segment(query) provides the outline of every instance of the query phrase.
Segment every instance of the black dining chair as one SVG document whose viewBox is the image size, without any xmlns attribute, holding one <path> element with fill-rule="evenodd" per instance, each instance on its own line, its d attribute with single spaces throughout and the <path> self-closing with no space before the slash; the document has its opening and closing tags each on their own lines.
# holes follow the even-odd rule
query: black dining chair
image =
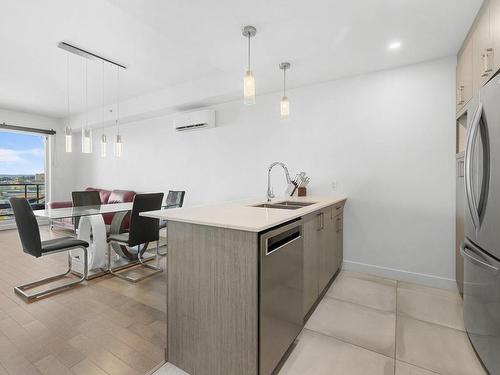
<svg viewBox="0 0 500 375">
<path fill-rule="evenodd" d="M 186 191 L 177 191 L 169 190 L 165 203 L 165 208 L 169 209 L 172 208 L 179 208 L 183 206 L 184 199 Z M 167 220 L 164 220 L 160 222 L 160 229 L 161 229 L 165 228 L 167 232 L 168 237 Z M 167 255 L 167 252 L 162 253 L 158 250 L 157 254 L 163 257 Z M 167 246 L 166 243 L 165 246 Z"/>
<path fill-rule="evenodd" d="M 98 191 L 72 191 L 72 197 L 73 207 L 93 206 L 97 206 L 101 205 L 100 195 Z M 79 225 L 80 217 L 76 217 L 74 221 L 75 234 Z"/>
<path fill-rule="evenodd" d="M 165 203 L 166 208 L 175 208 L 182 207 L 183 205 L 185 195 L 185 191 L 175 191 L 169 190 Z"/>
<path fill-rule="evenodd" d="M 150 193 L 148 194 L 137 194 L 134 199 L 131 215 L 130 228 L 128 233 L 113 234 L 108 237 L 108 270 L 111 274 L 131 282 L 138 282 L 163 271 L 161 267 L 145 263 L 142 257 L 149 243 L 156 242 L 158 253 L 159 229 L 159 219 L 151 218 L 140 216 L 140 212 L 152 211 L 161 209 L 164 193 Z M 117 272 L 113 269 L 112 258 L 111 254 L 113 249 L 116 251 L 119 247 L 115 248 L 110 245 L 114 243 L 126 247 L 128 251 L 125 257 L 130 258 L 133 253 L 135 247 L 135 254 L 140 266 L 153 270 L 153 272 L 138 278 L 134 278 Z M 125 254 L 118 254 L 122 256 Z"/>
<path fill-rule="evenodd" d="M 64 237 L 43 241 L 41 240 L 38 223 L 29 202 L 24 198 L 11 198 L 10 203 L 13 210 L 16 224 L 23 250 L 26 253 L 37 258 L 63 252 L 68 252 L 68 270 L 64 273 L 19 286 L 14 288 L 16 294 L 17 294 L 29 302 L 54 293 L 73 287 L 82 282 L 87 278 L 88 272 L 88 256 L 87 249 L 90 243 L 71 237 Z M 53 282 L 59 279 L 64 278 L 72 272 L 72 258 L 69 250 L 81 249 L 83 252 L 83 259 L 84 269 L 82 277 L 75 281 L 69 283 L 30 294 L 26 292 L 27 290 Z"/>
</svg>

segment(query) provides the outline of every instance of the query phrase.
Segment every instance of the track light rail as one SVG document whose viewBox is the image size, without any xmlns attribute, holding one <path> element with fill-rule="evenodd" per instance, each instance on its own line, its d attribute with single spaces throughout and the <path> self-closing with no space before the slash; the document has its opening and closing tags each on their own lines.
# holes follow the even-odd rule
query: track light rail
<svg viewBox="0 0 500 375">
<path fill-rule="evenodd" d="M 78 47 L 70 44 L 66 42 L 59 42 L 58 47 L 64 50 L 85 58 L 92 60 L 100 60 L 118 67 L 123 69 L 127 69 L 127 67 L 123 65 L 103 57 Z"/>
</svg>

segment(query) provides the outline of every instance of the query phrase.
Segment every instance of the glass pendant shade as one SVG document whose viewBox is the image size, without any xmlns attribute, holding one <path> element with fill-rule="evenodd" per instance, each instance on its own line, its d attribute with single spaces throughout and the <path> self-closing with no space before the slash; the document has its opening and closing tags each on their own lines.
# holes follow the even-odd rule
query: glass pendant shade
<svg viewBox="0 0 500 375">
<path fill-rule="evenodd" d="M 115 149 L 115 156 L 117 157 L 121 157 L 122 155 L 123 148 L 123 144 L 121 135 L 117 134 L 119 135 L 116 135 Z"/>
<path fill-rule="evenodd" d="M 72 131 L 71 127 L 67 126 L 66 128 L 65 126 L 65 152 L 70 153 L 72 152 Z"/>
<path fill-rule="evenodd" d="M 82 128 L 82 153 L 90 154 L 93 150 L 92 139 L 92 129 L 90 128 L 84 128 L 86 127 Z"/>
<path fill-rule="evenodd" d="M 106 157 L 107 153 L 107 138 L 105 134 L 102 134 L 101 137 L 100 147 L 101 151 L 101 157 Z"/>
<path fill-rule="evenodd" d="M 255 104 L 255 97 L 256 93 L 255 80 L 251 67 L 251 38 L 256 36 L 257 29 L 253 26 L 247 25 L 242 28 L 242 35 L 247 39 L 248 43 L 248 56 L 247 69 L 244 78 L 244 105 L 251 105 Z"/>
<path fill-rule="evenodd" d="M 283 96 L 280 103 L 280 108 L 281 118 L 282 120 L 286 120 L 289 118 L 290 110 L 289 100 L 287 96 Z"/>
<path fill-rule="evenodd" d="M 252 71 L 248 70 L 245 75 L 244 80 L 244 104 L 249 105 L 251 105 L 255 104 L 255 95 L 256 91 L 255 84 L 255 79 Z"/>
<path fill-rule="evenodd" d="M 290 67 L 291 64 L 288 62 L 284 62 L 280 63 L 279 67 L 283 72 L 283 95 L 280 102 L 280 112 L 281 120 L 286 120 L 289 118 L 290 112 L 290 105 L 289 100 L 286 94 L 286 71 L 291 68 Z"/>
</svg>

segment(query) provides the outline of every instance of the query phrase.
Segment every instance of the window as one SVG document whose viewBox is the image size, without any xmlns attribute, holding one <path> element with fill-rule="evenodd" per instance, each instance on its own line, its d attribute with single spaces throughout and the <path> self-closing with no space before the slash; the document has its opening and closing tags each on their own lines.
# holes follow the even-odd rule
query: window
<svg viewBox="0 0 500 375">
<path fill-rule="evenodd" d="M 12 197 L 23 197 L 27 198 L 34 209 L 39 209 L 44 208 L 47 188 L 45 179 L 46 173 L 46 151 L 47 137 L 44 135 L 22 132 L 0 131 L 0 226 L 12 220 L 12 212 L 10 208 L 9 199 Z"/>
</svg>

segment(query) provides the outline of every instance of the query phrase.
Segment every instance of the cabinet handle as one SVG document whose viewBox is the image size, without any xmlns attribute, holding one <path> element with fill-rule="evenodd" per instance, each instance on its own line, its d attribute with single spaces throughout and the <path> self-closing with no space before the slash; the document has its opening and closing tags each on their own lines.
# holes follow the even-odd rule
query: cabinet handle
<svg viewBox="0 0 500 375">
<path fill-rule="evenodd" d="M 339 206 L 335 208 L 335 211 L 332 210 L 332 219 L 338 215 L 339 215 L 339 211 L 340 213 L 343 208 L 343 206 Z"/>
<path fill-rule="evenodd" d="M 464 176 L 464 160 L 459 160 L 457 164 L 457 177 L 459 178 L 463 178 Z"/>
<path fill-rule="evenodd" d="M 342 229 L 342 220 L 339 216 L 339 218 L 337 218 L 337 232 L 340 232 Z"/>
<path fill-rule="evenodd" d="M 318 219 L 318 226 L 317 231 L 320 231 L 324 229 L 324 213 L 319 213 L 318 215 L 317 213 Z"/>
<path fill-rule="evenodd" d="M 481 77 L 485 77 L 489 76 L 492 72 L 493 70 L 491 66 L 490 65 L 490 58 L 493 53 L 493 49 L 492 48 L 488 48 L 484 51 L 486 52 L 482 54 L 483 66 L 483 72 L 481 76 Z"/>
<path fill-rule="evenodd" d="M 459 98 L 458 105 L 463 105 L 464 103 L 464 91 L 465 87 L 462 85 L 460 86 L 459 87 Z"/>
</svg>

